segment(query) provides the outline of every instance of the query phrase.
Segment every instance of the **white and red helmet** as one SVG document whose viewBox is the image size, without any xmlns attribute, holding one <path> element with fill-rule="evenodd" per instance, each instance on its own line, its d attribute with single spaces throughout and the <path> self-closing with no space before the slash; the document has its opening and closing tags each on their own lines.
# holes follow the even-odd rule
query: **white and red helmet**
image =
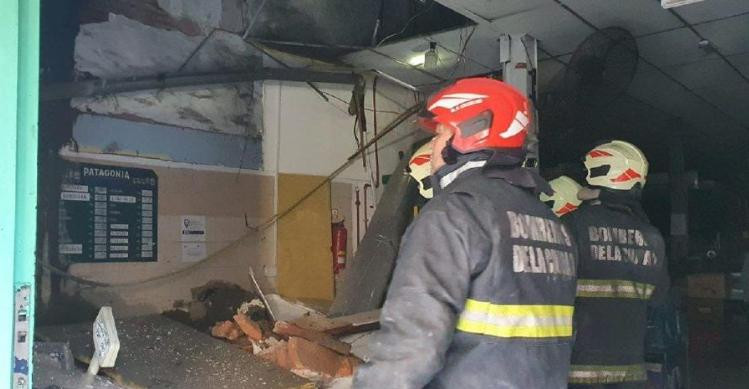
<svg viewBox="0 0 749 389">
<path fill-rule="evenodd" d="M 587 170 L 586 180 L 591 186 L 608 188 L 618 190 L 629 190 L 639 183 L 641 188 L 645 185 L 649 167 L 647 159 L 641 150 L 632 144 L 624 141 L 615 140 L 596 147 L 586 154 L 584 164 Z"/>
<path fill-rule="evenodd" d="M 578 197 L 578 193 L 582 187 L 573 179 L 567 176 L 561 176 L 548 182 L 554 192 L 551 196 L 541 193 L 540 200 L 549 206 L 555 214 L 559 217 L 576 210 L 582 202 Z"/>
<path fill-rule="evenodd" d="M 432 142 L 430 141 L 420 147 L 413 155 L 409 161 L 409 166 L 408 171 L 412 178 L 417 182 L 420 194 L 427 199 L 431 199 L 433 196 L 433 189 L 431 183 L 431 168 L 432 146 Z"/>
<path fill-rule="evenodd" d="M 483 150 L 506 149 L 518 149 L 523 147 L 532 118 L 530 105 L 526 97 L 511 86 L 503 82 L 488 78 L 466 78 L 458 81 L 442 90 L 429 99 L 424 110 L 420 116 L 420 124 L 428 131 L 434 132 L 438 124 L 443 124 L 454 130 L 454 136 L 451 143 L 452 148 L 463 154 Z"/>
</svg>

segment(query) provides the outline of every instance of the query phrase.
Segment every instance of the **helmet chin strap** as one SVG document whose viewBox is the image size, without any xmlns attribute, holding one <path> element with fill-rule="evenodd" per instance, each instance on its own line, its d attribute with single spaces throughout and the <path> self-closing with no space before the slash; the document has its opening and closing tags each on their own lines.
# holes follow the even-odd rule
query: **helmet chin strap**
<svg viewBox="0 0 749 389">
<path fill-rule="evenodd" d="M 445 148 L 441 152 L 442 157 L 446 164 L 451 165 L 456 163 L 460 154 L 459 152 L 452 147 L 452 143 L 453 137 L 451 137 L 448 141 Z"/>
</svg>

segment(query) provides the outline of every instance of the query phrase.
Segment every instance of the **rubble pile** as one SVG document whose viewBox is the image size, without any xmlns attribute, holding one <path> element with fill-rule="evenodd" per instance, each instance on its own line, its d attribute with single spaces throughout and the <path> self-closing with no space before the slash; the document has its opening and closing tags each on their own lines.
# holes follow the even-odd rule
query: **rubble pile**
<svg viewBox="0 0 749 389">
<path fill-rule="evenodd" d="M 211 328 L 211 335 L 222 339 L 294 373 L 308 379 L 330 381 L 339 378 L 352 376 L 355 368 L 363 361 L 351 353 L 351 345 L 335 338 L 330 332 L 338 334 L 340 325 L 331 331 L 327 331 L 330 323 L 335 323 L 321 315 L 308 313 L 298 319 L 286 321 L 279 317 L 277 321 L 272 320 L 264 304 L 258 298 L 244 304 L 243 303 L 231 320 L 218 321 Z M 350 327 L 350 323 L 345 324 Z"/>
</svg>

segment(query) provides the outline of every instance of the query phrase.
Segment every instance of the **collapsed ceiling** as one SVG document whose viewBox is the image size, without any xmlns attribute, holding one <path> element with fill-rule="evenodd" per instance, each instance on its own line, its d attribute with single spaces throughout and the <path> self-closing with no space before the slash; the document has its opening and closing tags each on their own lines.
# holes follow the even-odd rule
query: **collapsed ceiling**
<svg viewBox="0 0 749 389">
<path fill-rule="evenodd" d="M 580 135 L 561 147 L 582 150 L 590 144 L 581 144 L 614 135 L 628 138 L 642 145 L 658 169 L 665 170 L 668 154 L 664 148 L 668 135 L 682 135 L 687 146 L 692 169 L 699 163 L 707 174 L 719 175 L 726 158 L 733 158 L 735 165 L 747 168 L 746 149 L 749 138 L 749 114 L 744 103 L 749 96 L 749 41 L 745 38 L 749 32 L 749 2 L 738 0 L 713 0 L 664 11 L 658 0 L 635 0 L 616 2 L 604 2 L 592 0 L 516 0 L 496 2 L 481 0 L 437 0 L 442 4 L 472 20 L 477 25 L 400 41 L 346 55 L 344 62 L 379 69 L 416 85 L 430 85 L 461 76 L 499 71 L 498 36 L 503 33 L 528 33 L 540 41 L 539 88 L 543 90 L 551 87 L 556 75 L 564 71 L 577 46 L 587 37 L 600 29 L 611 26 L 623 27 L 635 36 L 639 52 L 637 72 L 625 95 L 581 124 Z M 425 51 L 429 42 L 436 42 L 441 65 L 429 71 L 409 64 L 409 59 Z M 544 126 L 541 131 L 555 131 Z"/>
<path fill-rule="evenodd" d="M 503 33 L 527 33 L 540 40 L 538 79 L 541 91 L 553 88 L 580 43 L 599 29 L 616 25 L 625 29 L 635 37 L 639 54 L 636 73 L 625 94 L 616 101 L 581 121 L 573 142 L 556 145 L 562 151 L 551 162 L 559 162 L 577 154 L 595 140 L 613 136 L 624 137 L 641 144 L 650 157 L 656 170 L 666 170 L 668 154 L 664 147 L 670 134 L 684 137 L 691 169 L 700 166 L 702 172 L 728 180 L 736 180 L 736 174 L 719 168 L 730 161 L 736 167 L 747 168 L 746 150 L 749 133 L 749 112 L 743 107 L 749 96 L 749 41 L 744 39 L 749 33 L 749 3 L 742 0 L 713 0 L 668 10 L 661 8 L 659 0 L 632 0 L 624 2 L 603 2 L 592 0 L 424 0 L 401 1 L 339 0 L 325 2 L 276 0 L 213 0 L 196 3 L 184 0 L 103 0 L 95 2 L 81 2 L 80 14 L 64 11 L 79 24 L 111 22 L 125 18 L 178 35 L 192 48 L 213 32 L 219 35 L 205 41 L 213 42 L 200 57 L 191 60 L 190 68 L 200 69 L 223 61 L 225 52 L 240 53 L 248 48 L 234 38 L 243 36 L 284 51 L 347 64 L 360 69 L 378 69 L 416 86 L 433 87 L 458 77 L 498 72 L 499 66 L 498 36 Z M 439 59 L 437 68 L 427 70 L 408 62 L 427 51 L 431 42 L 436 43 Z M 59 81 L 61 72 L 55 72 L 55 61 L 45 60 L 45 76 Z M 59 48 L 57 52 L 58 63 L 67 63 Z M 44 28 L 59 29 L 61 22 L 57 21 Z M 542 132 L 556 131 L 542 122 Z M 153 57 L 154 68 L 166 68 Z M 240 57 L 229 55 L 230 63 Z M 86 65 L 95 71 L 97 63 Z"/>
</svg>

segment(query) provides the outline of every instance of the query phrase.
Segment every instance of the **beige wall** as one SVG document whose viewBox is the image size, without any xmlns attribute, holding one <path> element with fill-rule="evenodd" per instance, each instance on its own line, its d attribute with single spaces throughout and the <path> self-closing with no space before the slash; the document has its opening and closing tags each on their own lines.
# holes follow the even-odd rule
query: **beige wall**
<svg viewBox="0 0 749 389">
<path fill-rule="evenodd" d="M 176 271 L 192 265 L 182 260 L 182 248 L 180 240 L 180 215 L 204 215 L 206 219 L 206 243 L 208 255 L 219 253 L 191 270 L 173 277 L 132 287 L 85 289 L 82 296 L 97 305 L 111 304 L 119 316 L 159 312 L 172 308 L 176 300 L 191 300 L 190 289 L 214 280 L 233 282 L 249 289 L 248 269 L 251 264 L 266 288 L 271 287 L 275 279 L 263 277 L 267 269 L 271 269 L 268 273 L 272 275 L 275 264 L 275 230 L 270 229 L 260 233 L 253 233 L 245 227 L 245 213 L 250 224 L 256 224 L 273 215 L 275 178 L 271 175 L 242 172 L 199 170 L 195 168 L 157 166 L 134 162 L 105 161 L 74 157 L 75 161 L 153 169 L 159 178 L 158 243 L 158 262 L 144 263 L 74 264 L 70 270 L 73 275 L 107 283 L 119 283 L 136 281 Z"/>
<path fill-rule="evenodd" d="M 180 215 L 205 215 L 207 223 L 207 253 L 220 253 L 196 268 L 173 277 L 132 287 L 83 289 L 82 296 L 97 305 L 111 304 L 119 316 L 159 312 L 173 307 L 175 301 L 191 299 L 190 289 L 214 280 L 233 282 L 250 289 L 247 272 L 251 264 L 266 289 L 275 290 L 277 276 L 276 259 L 276 227 L 244 237 L 236 247 L 225 248 L 249 232 L 245 227 L 245 212 L 250 223 L 257 223 L 272 215 L 278 200 L 275 191 L 278 173 L 326 176 L 342 163 L 356 148 L 352 132 L 353 118 L 345 113 L 346 104 L 330 99 L 337 107 L 327 103 L 302 83 L 265 82 L 263 101 L 264 130 L 263 135 L 263 172 L 244 172 L 240 174 L 233 170 L 201 167 L 135 158 L 79 154 L 69 158 L 77 161 L 153 169 L 159 177 L 158 263 L 75 264 L 69 269 L 73 275 L 107 283 L 132 282 L 180 270 L 192 264 L 181 261 Z M 352 204 L 352 185 L 362 186 L 370 181 L 371 171 L 363 169 L 360 159 L 343 173 L 332 187 L 331 201 L 346 214 L 349 237 L 349 259 L 354 254 L 356 232 Z M 414 121 L 410 120 L 382 140 L 380 150 L 381 174 L 390 174 L 397 163 L 398 151 L 406 151 L 414 141 Z M 413 101 L 413 94 L 400 88 L 381 82 L 378 89 L 378 127 L 383 127 Z M 324 85 L 325 90 L 345 100 L 350 98 L 351 87 Z M 371 109 L 371 89 L 366 95 L 366 107 Z M 320 228 L 330 229 L 327 217 Z M 372 165 L 373 155 L 368 153 L 368 167 Z M 329 257 L 329 236 L 324 243 Z M 372 112 L 368 111 L 368 123 L 373 123 Z M 360 222 L 363 230 L 363 207 Z"/>
</svg>

